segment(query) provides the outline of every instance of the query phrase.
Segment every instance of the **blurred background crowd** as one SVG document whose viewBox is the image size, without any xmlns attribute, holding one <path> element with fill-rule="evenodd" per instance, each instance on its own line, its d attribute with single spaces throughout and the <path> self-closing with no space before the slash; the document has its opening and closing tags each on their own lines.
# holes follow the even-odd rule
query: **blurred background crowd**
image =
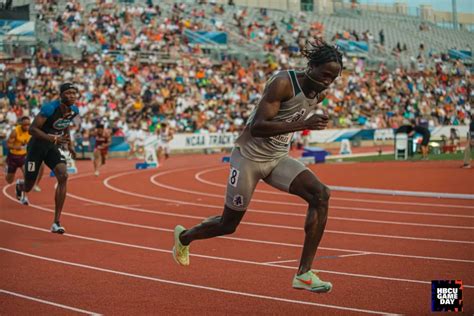
<svg viewBox="0 0 474 316">
<path fill-rule="evenodd" d="M 378 51 L 397 57 L 405 54 L 410 62 L 389 67 L 384 61 L 370 68 L 367 58 L 344 55 L 345 70 L 331 88 L 319 108 L 330 115 L 330 128 L 398 128 L 404 121 L 414 119 L 428 127 L 468 124 L 473 94 L 470 66 L 457 59 L 450 59 L 447 54 L 437 52 L 424 44 L 409 51 L 401 39 L 391 39 L 395 46 L 389 47 L 383 28 L 378 32 L 352 30 L 347 28 L 328 34 L 323 21 L 315 21 L 303 13 L 288 14 L 286 19 L 270 15 L 268 9 L 259 9 L 251 12 L 245 7 L 236 7 L 232 0 L 224 4 L 201 1 L 182 3 L 147 1 L 139 5 L 121 4 L 114 1 L 98 1 L 89 9 L 76 0 L 64 1 L 62 10 L 58 10 L 61 1 L 38 0 L 35 6 L 37 24 L 42 22 L 51 36 L 50 43 L 60 40 L 74 46 L 80 54 L 80 58 L 69 58 L 51 45 L 38 45 L 32 48 L 30 57 L 19 64 L 0 61 L 0 70 L 3 74 L 0 84 L 0 124 L 3 135 L 21 116 L 34 116 L 44 102 L 58 98 L 58 84 L 67 81 L 75 82 L 80 90 L 79 106 L 82 122 L 77 132 L 87 133 L 100 121 L 113 130 L 113 135 L 122 136 L 134 130 L 154 131 L 160 122 L 167 121 L 177 133 L 183 132 L 196 133 L 240 131 L 261 96 L 266 80 L 276 71 L 304 66 L 299 51 L 309 39 L 317 37 L 331 42 L 341 39 L 367 42 Z M 205 54 L 207 45 L 192 44 L 185 32 L 199 30 L 226 32 L 234 35 L 243 47 L 250 42 L 264 53 L 264 58 L 223 58 L 217 61 Z M 431 31 L 427 25 L 420 24 L 420 30 Z"/>
</svg>

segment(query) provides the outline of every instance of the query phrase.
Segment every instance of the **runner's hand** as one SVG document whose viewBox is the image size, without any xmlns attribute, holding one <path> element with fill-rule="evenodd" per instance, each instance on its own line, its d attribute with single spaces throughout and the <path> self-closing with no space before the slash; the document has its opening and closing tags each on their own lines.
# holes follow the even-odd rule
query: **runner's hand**
<svg viewBox="0 0 474 316">
<path fill-rule="evenodd" d="M 71 139 L 70 139 L 69 135 L 63 135 L 58 138 L 58 144 L 63 145 L 69 145 L 71 143 Z"/>
<path fill-rule="evenodd" d="M 68 135 L 56 135 L 52 136 L 51 134 L 51 142 L 53 142 L 55 144 L 59 145 L 63 147 L 66 147 L 63 145 L 66 145 L 70 143 L 70 139 Z"/>
<path fill-rule="evenodd" d="M 74 160 L 76 160 L 77 155 L 73 147 L 71 145 L 68 149 L 71 155 L 71 158 Z"/>
<path fill-rule="evenodd" d="M 305 129 L 316 130 L 321 130 L 325 129 L 327 125 L 329 120 L 328 116 L 319 114 L 315 114 L 303 122 L 306 124 Z"/>
</svg>

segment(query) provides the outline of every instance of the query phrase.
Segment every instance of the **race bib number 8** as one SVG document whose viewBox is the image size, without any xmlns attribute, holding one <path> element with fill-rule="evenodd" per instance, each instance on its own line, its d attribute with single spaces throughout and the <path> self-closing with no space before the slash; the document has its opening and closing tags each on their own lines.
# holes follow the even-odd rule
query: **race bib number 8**
<svg viewBox="0 0 474 316">
<path fill-rule="evenodd" d="M 229 178 L 229 184 L 234 187 L 236 187 L 238 182 L 239 175 L 239 171 L 236 169 L 232 167 L 231 168 Z"/>
</svg>

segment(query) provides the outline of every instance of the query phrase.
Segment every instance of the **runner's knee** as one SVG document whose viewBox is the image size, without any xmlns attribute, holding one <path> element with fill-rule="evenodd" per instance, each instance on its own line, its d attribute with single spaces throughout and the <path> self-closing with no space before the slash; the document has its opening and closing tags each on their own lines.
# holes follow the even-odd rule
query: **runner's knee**
<svg viewBox="0 0 474 316">
<path fill-rule="evenodd" d="M 58 171 L 54 173 L 56 173 L 56 177 L 57 179 L 59 184 L 61 184 L 66 183 L 66 182 L 68 178 L 68 174 L 66 170 L 58 170 Z"/>
<path fill-rule="evenodd" d="M 9 184 L 13 183 L 15 177 L 14 176 L 16 175 L 12 174 L 7 174 L 5 177 L 6 182 Z"/>
<path fill-rule="evenodd" d="M 325 203 L 327 204 L 330 198 L 331 194 L 330 188 L 321 183 L 318 183 L 314 188 L 312 194 L 312 200 L 317 203 Z"/>
<path fill-rule="evenodd" d="M 233 223 L 223 223 L 219 226 L 221 226 L 221 233 L 224 235 L 226 235 L 234 233 L 236 231 L 237 225 L 236 225 Z"/>
</svg>

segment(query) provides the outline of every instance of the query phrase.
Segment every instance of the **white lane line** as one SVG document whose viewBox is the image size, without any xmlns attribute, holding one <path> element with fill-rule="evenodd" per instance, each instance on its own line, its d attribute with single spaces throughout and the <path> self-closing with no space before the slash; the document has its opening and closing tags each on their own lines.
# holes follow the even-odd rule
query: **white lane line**
<svg viewBox="0 0 474 316">
<path fill-rule="evenodd" d="M 432 260 L 452 261 L 457 262 L 470 262 L 474 263 L 474 261 L 462 259 L 443 258 L 422 256 L 408 255 L 379 252 L 373 252 L 365 250 L 345 249 L 325 247 L 319 247 L 319 249 L 346 252 L 358 252 L 362 253 L 367 252 L 383 256 L 390 256 L 421 259 Z M 84 216 L 72 213 L 62 212 L 63 215 L 94 221 L 119 225 L 131 227 L 170 232 L 174 230 L 157 227 L 154 227 L 142 225 L 103 219 L 94 217 Z M 244 238 L 223 236 L 218 238 L 264 244 L 268 244 L 281 246 L 296 247 L 300 248 L 301 245 L 277 242 L 257 240 L 248 239 Z M 29 203 L 29 206 L 48 212 L 54 213 L 54 210 L 49 209 Z M 3 190 L 4 195 L 11 200 L 17 202 L 15 198 L 7 194 L 6 189 L 11 185 L 6 185 Z M 105 204 L 105 205 L 117 208 L 123 208 L 119 205 L 114 205 L 97 201 L 98 204 Z M 269 226 L 265 224 L 255 224 L 259 226 Z M 134 211 L 129 208 L 124 207 L 125 210 Z M 294 227 L 294 230 L 300 230 L 302 229 Z M 144 210 L 148 213 L 153 211 Z M 283 227 L 287 229 L 292 227 Z M 250 225 L 253 223 L 248 223 L 246 224 Z M 362 234 L 368 236 L 370 234 Z M 403 236 L 399 238 L 405 239 Z M 328 233 L 328 230 L 324 231 Z M 91 201 L 91 200 L 85 199 Z"/>
<path fill-rule="evenodd" d="M 109 184 L 109 181 L 116 177 L 115 175 L 104 180 L 104 185 L 111 190 L 124 194 L 147 199 L 166 202 L 171 202 L 179 204 L 198 206 L 207 208 L 222 209 L 223 206 L 208 204 L 197 203 L 180 200 L 163 198 L 136 193 L 117 188 Z M 370 220 L 329 216 L 329 219 L 344 221 L 364 222 L 378 224 L 404 225 L 411 226 L 431 227 L 435 228 L 460 229 L 474 230 L 474 227 L 461 226 L 428 224 L 404 222 L 386 221 Z M 76 199 L 93 203 L 126 209 L 140 211 L 144 210 L 140 208 L 120 206 L 113 204 L 92 200 L 75 195 L 71 193 L 67 193 L 68 196 Z M 185 218 L 202 219 L 202 217 L 170 212 L 146 210 L 146 212 L 153 214 L 181 217 Z M 278 225 L 262 224 L 247 222 L 241 222 L 244 224 L 287 229 L 293 229 L 300 230 L 300 227 L 293 227 Z M 270 214 L 298 216 L 304 217 L 304 214 L 298 214 L 267 211 L 248 209 L 247 212 L 265 213 Z M 121 175 L 126 175 L 134 172 L 129 172 Z M 328 229 L 324 232 L 330 232 Z"/>
<path fill-rule="evenodd" d="M 157 248 L 132 244 L 90 237 L 68 233 L 63 236 L 74 238 L 119 246 L 158 252 L 171 254 L 173 252 L 168 249 Z M 268 263 L 263 263 L 254 261 L 213 256 L 192 253 L 190 257 L 195 257 L 213 260 L 255 265 L 265 265 L 273 267 L 288 269 L 295 269 L 298 267 L 294 266 L 275 265 Z M 431 284 L 430 282 L 408 279 L 395 278 L 362 274 L 356 274 L 348 272 L 344 272 L 329 270 L 317 270 L 330 274 L 343 275 L 353 277 L 387 280 L 392 281 L 425 284 Z M 50 231 L 46 229 L 9 221 L 0 220 L 3 223 L 24 228 L 44 232 L 50 235 Z M 378 253 L 364 252 L 359 252 L 362 254 L 376 254 Z M 474 288 L 474 285 L 464 285 L 465 287 Z M 300 248 L 299 244 L 294 246 Z M 336 250 L 334 249 L 328 248 L 328 250 Z M 353 253 L 358 251 L 352 250 Z"/>
<path fill-rule="evenodd" d="M 356 253 L 352 254 L 340 255 L 337 257 L 341 258 L 345 257 L 358 256 L 368 255 L 371 253 Z"/>
<path fill-rule="evenodd" d="M 4 293 L 5 294 L 22 298 L 53 306 L 69 310 L 80 313 L 91 315 L 101 315 L 101 314 L 81 309 L 53 302 L 22 294 L 2 289 L 0 289 L 0 293 Z"/>
<path fill-rule="evenodd" d="M 108 244 L 125 247 L 171 254 L 171 250 L 167 249 L 157 248 L 150 247 L 101 239 L 79 235 L 71 234 L 67 233 L 66 237 L 92 241 L 100 243 Z M 424 284 L 430 284 L 430 282 L 408 279 L 395 278 L 362 274 L 358 274 L 329 270 L 318 270 L 329 274 L 333 274 L 362 278 L 377 279 L 400 282 L 404 282 Z M 264 263 L 247 260 L 235 259 L 205 255 L 193 253 L 191 256 L 200 258 L 230 262 L 243 264 L 258 265 L 265 265 L 273 267 L 288 269 L 297 269 L 296 266 L 275 265 L 270 263 Z M 0 220 L 2 223 L 43 232 L 50 234 L 50 231 L 46 229 L 9 221 Z M 361 254 L 374 254 L 369 252 L 361 252 Z M 465 287 L 474 288 L 474 286 L 468 285 L 464 285 Z"/>
<path fill-rule="evenodd" d="M 365 250 L 347 249 L 327 247 L 323 247 L 319 246 L 318 249 L 334 251 L 349 252 L 366 253 L 374 255 L 400 257 L 405 258 L 435 260 L 441 260 L 443 261 L 448 260 L 453 260 L 456 262 L 474 263 L 474 260 L 442 258 L 411 255 L 396 254 L 392 253 L 378 252 L 369 251 Z M 301 248 L 301 245 L 296 244 L 275 242 L 255 240 L 243 238 L 235 237 L 219 237 L 221 238 L 251 242 L 259 243 L 270 244 L 281 246 Z"/>
<path fill-rule="evenodd" d="M 143 205 L 139 204 L 121 204 L 122 206 L 127 207 L 140 207 Z M 97 203 L 85 203 L 83 204 L 81 205 L 83 206 L 97 206 Z M 50 206 L 54 207 L 55 205 L 53 204 L 51 205 L 43 205 L 46 206 Z"/>
<path fill-rule="evenodd" d="M 96 242 L 138 249 L 171 254 L 172 250 L 143 246 L 100 239 L 78 235 L 70 234 L 65 235 L 65 237 L 75 238 L 79 239 L 88 240 Z M 431 284 L 431 282 L 417 280 L 387 277 L 361 274 L 357 274 L 346 272 L 327 270 L 319 270 L 318 271 L 330 274 L 341 275 L 360 278 L 376 279 L 390 281 L 423 284 Z M 190 257 L 195 257 L 213 260 L 217 260 L 236 263 L 263 266 L 267 266 L 285 269 L 289 269 L 293 270 L 297 269 L 297 266 L 276 265 L 269 263 L 264 263 L 246 260 L 234 259 L 229 258 L 204 255 L 193 253 Z M 50 234 L 50 231 L 46 229 L 36 227 L 8 221 L 0 220 L 0 222 L 3 222 L 7 224 L 44 232 Z M 474 288 L 474 285 L 462 285 L 465 287 L 470 288 Z"/>
<path fill-rule="evenodd" d="M 299 260 L 295 259 L 292 259 L 288 260 L 274 261 L 266 262 L 262 263 L 268 265 L 273 264 L 278 264 L 285 263 L 296 262 Z"/>
<path fill-rule="evenodd" d="M 119 242 L 72 234 L 68 233 L 64 237 L 86 240 L 101 243 L 137 249 L 171 254 L 173 252 L 168 249 L 157 248 L 138 245 Z M 236 263 L 270 267 L 295 270 L 299 267 L 296 266 L 277 265 L 270 263 L 263 263 L 254 261 L 221 257 L 211 256 L 193 253 L 191 257 L 222 261 Z M 379 276 L 336 271 L 328 270 L 318 270 L 318 271 L 330 274 L 341 275 L 352 277 L 382 280 L 399 282 L 403 282 L 421 284 L 432 284 L 426 281 Z M 25 228 L 39 231 L 51 234 L 49 230 L 41 228 L 8 221 L 0 220 L 3 223 Z M 474 288 L 474 285 L 462 285 L 465 287 L 470 288 Z"/>
<path fill-rule="evenodd" d="M 408 202 L 393 201 L 387 200 L 360 199 L 348 198 L 333 197 L 330 199 L 334 200 L 351 201 L 368 203 L 387 204 L 407 205 L 424 206 L 433 206 L 451 208 L 459 208 L 474 209 L 474 206 L 466 205 L 439 204 L 435 203 Z M 227 187 L 221 183 L 217 183 L 203 179 L 202 176 L 204 174 L 215 171 L 228 168 L 229 167 L 220 167 L 214 168 L 206 169 L 200 172 L 195 175 L 195 179 L 203 183 L 214 186 L 224 188 Z M 256 190 L 256 192 L 272 194 L 282 194 L 276 191 L 262 190 Z"/>
<path fill-rule="evenodd" d="M 206 208 L 222 209 L 223 206 L 212 205 L 210 204 L 197 203 L 179 200 L 162 198 L 135 193 L 117 188 L 109 184 L 109 181 L 118 177 L 134 173 L 135 172 L 125 172 L 106 178 L 103 183 L 108 188 L 113 191 L 128 195 L 147 199 L 180 204 L 198 206 Z M 331 219 L 346 221 L 366 222 L 380 224 L 405 225 L 410 226 L 431 227 L 435 228 L 458 229 L 474 230 L 474 227 L 447 225 L 441 225 L 417 223 L 387 221 L 366 220 L 350 218 L 328 216 Z M 283 215 L 289 215 L 296 216 L 292 213 L 287 213 L 267 211 L 248 209 L 247 212 L 251 212 Z M 173 215 L 178 217 L 197 218 L 194 216 L 190 216 L 176 213 L 156 212 L 163 215 Z M 79 199 L 84 199 L 72 194 L 67 193 L 70 196 Z M 284 228 L 284 226 L 273 225 L 275 227 Z M 108 203 L 100 202 L 105 205 Z M 303 215 L 295 215 L 298 216 L 305 216 Z"/>
<path fill-rule="evenodd" d="M 179 217 L 203 220 L 203 216 L 195 216 L 179 213 L 156 211 L 146 209 L 130 207 L 124 207 L 120 205 L 88 199 L 69 193 L 68 196 L 83 201 L 94 203 L 101 205 L 128 210 L 129 211 L 143 212 L 145 213 Z M 437 239 L 413 237 L 389 235 L 378 234 L 360 233 L 343 231 L 331 230 L 326 229 L 324 233 L 331 233 L 349 235 L 366 236 L 384 238 L 402 239 L 411 240 L 427 241 L 434 242 L 459 243 L 474 244 L 472 241 L 461 241 L 455 240 Z M 197 205 L 212 208 L 222 209 L 223 208 L 206 204 L 199 204 L 188 202 L 183 202 L 161 198 L 152 197 L 123 190 L 108 185 L 109 177 L 103 181 L 105 186 L 114 191 L 128 195 L 163 201 L 172 201 L 178 204 L 190 205 Z M 266 227 L 296 230 L 301 230 L 299 227 L 265 224 L 249 222 L 243 222 L 240 224 Z M 7 195 L 6 190 L 7 185 L 4 189 L 4 194 Z"/>
<path fill-rule="evenodd" d="M 383 238 L 413 240 L 446 243 L 457 243 L 474 244 L 474 241 L 464 241 L 444 239 L 439 239 L 416 237 L 389 235 L 352 232 L 333 230 L 326 229 L 324 233 L 330 233 L 348 235 Z M 199 216 L 195 216 L 179 213 L 156 211 L 139 208 L 122 207 L 122 206 L 104 202 L 89 199 L 68 193 L 68 196 L 79 200 L 93 202 L 102 205 L 124 209 L 130 211 L 143 212 L 153 214 L 163 215 L 187 218 L 198 219 L 202 220 L 203 217 Z M 274 228 L 278 229 L 301 230 L 300 227 L 267 224 L 243 221 L 241 224 L 254 226 Z M 158 198 L 147 195 L 138 194 L 124 190 L 119 189 L 109 186 L 111 190 L 124 194 L 158 200 L 167 200 L 169 199 Z M 199 206 L 206 206 L 210 208 L 215 208 L 220 209 L 223 207 L 214 206 L 207 204 L 199 204 Z M 178 204 L 191 204 L 195 205 L 197 203 L 181 202 L 177 200 L 172 200 L 178 202 Z"/>
<path fill-rule="evenodd" d="M 474 218 L 474 215 L 449 214 L 437 213 L 425 212 L 401 211 L 381 209 L 366 208 L 356 207 L 352 207 L 338 206 L 330 205 L 330 209 L 338 209 L 344 211 L 359 211 L 377 213 L 385 213 L 392 214 L 407 215 L 426 216 L 443 217 L 466 218 Z"/>
<path fill-rule="evenodd" d="M 102 272 L 134 278 L 172 285 L 192 288 L 222 293 L 269 300 L 295 304 L 323 307 L 333 309 L 366 313 L 375 314 L 387 314 L 387 312 L 369 310 L 333 305 L 317 303 L 307 301 L 288 299 L 287 298 L 270 296 L 251 293 L 238 291 L 229 290 L 218 288 L 200 285 L 169 280 L 147 276 L 109 269 L 67 261 L 60 260 L 47 257 L 39 256 L 11 249 L 0 247 L 0 250 L 11 253 L 37 259 L 85 269 Z"/>
<path fill-rule="evenodd" d="M 125 210 L 131 212 L 140 212 L 150 214 L 177 217 L 202 220 L 205 216 L 196 216 L 180 213 L 157 211 L 147 209 L 131 207 L 127 207 L 120 205 L 94 200 L 78 196 L 71 193 L 66 194 L 72 198 L 82 201 L 89 202 L 93 204 L 101 205 Z M 370 237 L 407 240 L 432 242 L 443 243 L 451 243 L 474 244 L 474 241 L 466 241 L 443 239 L 439 239 L 416 237 L 390 235 L 352 232 L 333 230 L 326 229 L 324 233 Z M 300 231 L 300 227 L 277 225 L 249 222 L 244 221 L 240 224 L 246 225 L 279 229 L 295 230 Z M 124 194 L 135 195 L 134 193 L 118 189 Z M 3 193 L 7 195 L 5 188 Z M 17 201 L 10 197 L 9 198 L 15 201 Z M 188 204 L 185 202 L 181 204 Z M 86 216 L 81 218 L 87 218 Z"/>
<path fill-rule="evenodd" d="M 334 205 L 330 204 L 330 209 L 335 209 L 357 211 L 384 213 L 425 216 L 446 217 L 474 218 L 474 215 L 465 215 L 449 214 L 421 212 L 399 211 L 392 210 L 378 209 L 355 207 L 347 207 Z M 180 170 L 171 170 L 156 174 L 150 177 L 150 181 L 156 186 L 175 191 L 185 193 L 193 194 L 199 196 L 205 196 L 222 199 L 224 198 L 224 194 L 220 194 L 208 193 L 194 190 L 190 190 L 168 185 L 165 184 L 156 180 L 158 177 L 179 171 Z M 298 203 L 278 201 L 265 200 L 254 198 L 252 198 L 252 202 L 268 204 L 296 206 L 307 207 L 307 204 L 302 203 Z M 280 215 L 295 216 L 303 217 L 307 215 L 304 214 L 279 212 L 273 212 L 254 209 L 248 209 L 251 211 L 259 213 L 272 213 Z"/>
<path fill-rule="evenodd" d="M 459 230 L 457 229 L 468 230 L 474 230 L 474 227 L 467 226 L 445 225 L 422 223 L 403 222 L 393 221 L 371 220 L 367 219 L 347 218 L 341 217 L 329 216 L 329 219 L 334 219 L 344 221 L 362 222 L 367 223 L 385 224 L 394 225 L 410 226 L 425 227 L 439 228 L 454 229 Z"/>
<path fill-rule="evenodd" d="M 469 209 L 474 209 L 474 206 L 467 205 L 445 204 L 430 203 L 416 202 L 405 202 L 393 201 L 381 200 L 369 199 L 371 200 L 365 199 L 346 198 L 338 197 L 332 197 L 332 199 L 344 201 L 371 203 L 381 204 L 383 203 L 387 204 L 402 205 L 424 206 L 435 207 L 440 207 L 452 209 L 452 208 Z"/>
<path fill-rule="evenodd" d="M 449 225 L 440 225 L 424 223 L 401 222 L 361 219 L 329 216 L 329 219 L 347 221 L 363 222 L 381 224 L 401 225 L 440 228 L 474 230 L 474 227 Z M 190 190 L 183 189 L 163 184 L 155 180 L 156 177 L 174 172 L 177 170 L 172 170 L 157 174 L 151 177 L 150 180 L 155 185 L 179 192 L 188 193 L 198 195 L 205 195 L 223 198 L 219 195 Z M 124 190 L 122 190 L 110 185 L 109 181 L 118 177 L 130 174 L 130 172 L 115 175 L 107 178 L 104 181 L 104 185 L 110 189 L 121 193 L 135 196 L 153 200 L 165 200 L 162 198 L 140 194 Z M 293 213 L 286 213 L 248 209 L 247 212 L 253 212 L 295 216 L 306 216 L 302 214 L 296 215 Z M 252 199 L 252 201 L 270 204 L 301 205 L 305 204 L 280 202 L 256 199 Z M 207 204 L 188 202 L 185 203 L 187 204 L 205 207 L 209 207 L 213 206 L 216 208 L 222 208 L 222 206 Z M 165 199 L 167 201 L 179 203 L 184 201 L 179 200 L 175 200 Z"/>
<path fill-rule="evenodd" d="M 447 243 L 459 243 L 474 244 L 474 241 L 463 241 L 443 239 L 437 239 L 416 237 L 389 235 L 364 233 L 341 231 L 325 229 L 325 233 L 329 233 L 370 237 L 400 239 L 424 241 Z M 157 211 L 139 208 L 129 207 L 125 207 L 118 205 L 105 202 L 88 199 L 69 193 L 68 196 L 83 201 L 95 203 L 106 206 L 123 209 L 130 211 L 142 212 L 146 213 L 178 217 L 203 220 L 203 216 L 196 216 L 180 213 Z M 171 201 L 168 199 L 153 197 L 115 188 L 107 184 L 108 179 L 104 179 L 104 185 L 110 189 L 123 194 L 156 200 L 165 201 Z M 241 224 L 248 225 L 281 229 L 297 230 L 301 230 L 300 227 L 266 224 L 243 221 Z M 178 200 L 171 200 L 180 204 L 190 205 L 195 205 L 198 203 L 182 202 Z M 204 207 L 222 209 L 222 207 L 213 206 L 208 204 L 197 204 Z"/>
</svg>

